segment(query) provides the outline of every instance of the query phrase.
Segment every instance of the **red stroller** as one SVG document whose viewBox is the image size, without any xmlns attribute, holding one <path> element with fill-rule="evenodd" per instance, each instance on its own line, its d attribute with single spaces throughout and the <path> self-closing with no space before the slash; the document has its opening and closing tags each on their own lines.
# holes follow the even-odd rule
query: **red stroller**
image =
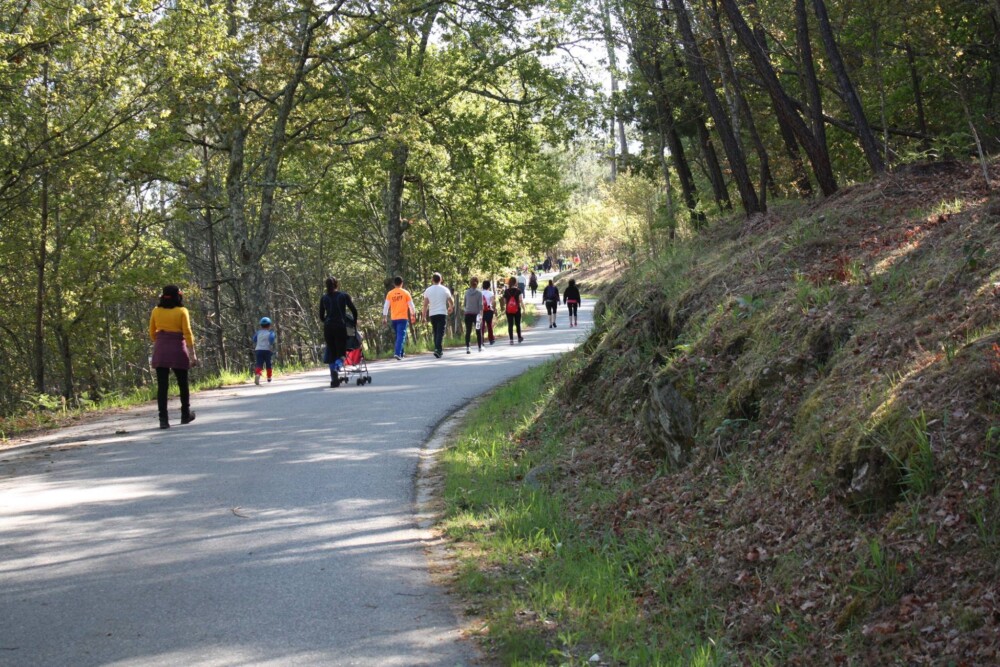
<svg viewBox="0 0 1000 667">
<path fill-rule="evenodd" d="M 356 376 L 356 385 L 361 386 L 372 383 L 372 378 L 368 372 L 367 365 L 364 355 L 362 342 L 363 338 L 360 331 L 356 331 L 355 335 L 348 337 L 345 358 L 345 364 L 340 371 L 340 384 L 343 385 L 350 382 L 351 376 Z"/>
</svg>

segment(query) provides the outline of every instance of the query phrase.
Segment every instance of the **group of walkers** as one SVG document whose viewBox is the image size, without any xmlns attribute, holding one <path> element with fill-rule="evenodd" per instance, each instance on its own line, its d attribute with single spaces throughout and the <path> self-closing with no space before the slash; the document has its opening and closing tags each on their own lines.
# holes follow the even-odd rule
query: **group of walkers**
<svg viewBox="0 0 1000 667">
<path fill-rule="evenodd" d="M 172 371 L 179 387 L 182 425 L 195 420 L 195 414 L 190 408 L 189 369 L 198 365 L 189 313 L 183 305 L 183 294 L 175 284 L 163 288 L 158 304 L 151 313 L 149 331 L 154 347 L 151 362 L 157 376 L 157 403 L 160 429 L 170 428 L 167 406 L 169 378 Z M 466 352 L 471 355 L 471 341 L 474 333 L 478 352 L 482 352 L 485 344 L 495 345 L 494 319 L 500 307 L 506 316 L 509 345 L 523 342 L 522 321 L 526 288 L 535 296 L 538 286 L 537 276 L 532 272 L 529 276 L 510 277 L 499 296 L 490 281 L 471 277 L 462 299 Z M 329 365 L 332 387 L 338 386 L 345 361 L 349 339 L 357 335 L 358 312 L 349 294 L 341 290 L 337 279 L 328 276 L 320 303 L 319 313 L 326 345 L 324 361 Z M 395 276 L 393 288 L 387 293 L 383 307 L 383 324 L 391 325 L 395 336 L 394 359 L 404 359 L 408 325 L 415 324 L 417 313 L 412 296 L 404 287 L 404 279 Z M 442 284 L 442 275 L 434 272 L 431 285 L 423 292 L 422 316 L 432 325 L 434 356 L 441 359 L 448 317 L 454 313 L 456 302 L 452 292 Z M 270 318 L 262 317 L 252 340 L 255 355 L 254 380 L 257 385 L 266 371 L 267 383 L 272 381 L 272 357 L 277 343 Z M 569 312 L 569 326 L 577 326 L 577 310 L 581 301 L 580 292 L 573 279 L 561 297 Z M 556 328 L 556 315 L 560 294 L 553 280 L 549 281 L 542 294 L 548 315 L 550 328 Z"/>
</svg>

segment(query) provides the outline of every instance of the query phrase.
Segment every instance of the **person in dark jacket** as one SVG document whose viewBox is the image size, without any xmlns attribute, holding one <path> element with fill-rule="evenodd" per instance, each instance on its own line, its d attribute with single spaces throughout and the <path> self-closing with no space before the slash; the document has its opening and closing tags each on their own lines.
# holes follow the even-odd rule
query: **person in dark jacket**
<svg viewBox="0 0 1000 667">
<path fill-rule="evenodd" d="M 560 296 L 559 291 L 554 282 L 551 278 L 543 292 L 542 296 L 549 319 L 549 328 L 556 328 L 556 314 Z"/>
<path fill-rule="evenodd" d="M 329 365 L 331 376 L 331 387 L 338 387 L 340 383 L 339 371 L 343 367 L 346 350 L 348 333 L 346 328 L 356 326 L 357 318 L 357 311 L 349 295 L 345 292 L 339 291 L 339 284 L 337 278 L 329 277 L 325 281 L 326 291 L 321 298 L 319 316 L 324 325 L 324 336 L 327 348 L 325 360 Z"/>
<path fill-rule="evenodd" d="M 163 288 L 158 304 L 152 311 L 149 324 L 149 333 L 154 345 L 151 365 L 156 369 L 157 385 L 157 399 L 160 429 L 166 429 L 170 427 L 167 410 L 169 378 L 172 369 L 179 388 L 181 407 L 181 424 L 187 424 L 195 419 L 195 413 L 190 410 L 188 372 L 191 367 L 198 365 L 188 311 L 183 305 L 183 296 L 177 285 L 168 285 Z"/>
<path fill-rule="evenodd" d="M 508 286 L 505 290 L 502 297 L 504 305 L 507 321 L 508 334 L 510 339 L 510 344 L 514 345 L 514 329 L 516 327 L 519 344 L 524 340 L 521 330 L 521 320 L 524 306 L 523 299 L 523 294 L 518 285 L 516 277 L 510 277 L 508 281 Z"/>
<path fill-rule="evenodd" d="M 536 293 L 538 286 L 538 280 L 537 276 L 533 270 L 529 275 L 528 284 L 528 288 L 530 289 L 532 298 L 536 297 Z"/>
<path fill-rule="evenodd" d="M 569 315 L 569 325 L 572 327 L 578 326 L 578 309 L 582 300 L 579 289 L 576 283 L 575 279 L 570 279 L 567 287 L 563 295 L 564 302 L 567 306 Z"/>
</svg>

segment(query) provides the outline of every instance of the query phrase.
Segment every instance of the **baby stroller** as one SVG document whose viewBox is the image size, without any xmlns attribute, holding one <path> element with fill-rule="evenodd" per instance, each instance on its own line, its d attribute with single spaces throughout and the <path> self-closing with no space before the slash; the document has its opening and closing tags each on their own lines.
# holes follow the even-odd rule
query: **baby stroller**
<svg viewBox="0 0 1000 667">
<path fill-rule="evenodd" d="M 362 343 L 363 337 L 360 331 L 356 330 L 353 336 L 348 335 L 347 342 L 345 360 L 345 364 L 340 371 L 340 381 L 341 385 L 349 383 L 352 376 L 356 376 L 356 385 L 361 386 L 372 383 L 372 377 L 368 373 L 367 364 L 364 356 Z"/>
</svg>

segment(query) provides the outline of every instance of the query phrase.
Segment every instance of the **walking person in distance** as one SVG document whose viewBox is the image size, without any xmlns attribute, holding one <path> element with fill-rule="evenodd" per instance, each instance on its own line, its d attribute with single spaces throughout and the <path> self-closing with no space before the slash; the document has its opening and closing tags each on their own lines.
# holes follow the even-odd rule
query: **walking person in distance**
<svg viewBox="0 0 1000 667">
<path fill-rule="evenodd" d="M 478 351 L 482 353 L 482 319 L 484 303 L 483 292 L 478 288 L 479 282 L 478 277 L 472 276 L 469 282 L 469 288 L 465 291 L 463 307 L 465 330 L 465 338 L 467 354 L 471 353 L 470 345 L 471 333 L 474 328 L 475 331 Z"/>
<path fill-rule="evenodd" d="M 559 291 L 551 278 L 543 292 L 543 299 L 549 319 L 549 328 L 557 328 L 556 318 L 557 308 L 560 296 Z"/>
<path fill-rule="evenodd" d="M 395 287 L 386 294 L 383 310 L 383 324 L 387 323 L 387 318 L 391 322 L 395 335 L 394 359 L 401 360 L 405 355 L 404 348 L 408 322 L 415 322 L 415 309 L 411 294 L 403 288 L 403 277 L 397 276 L 393 281 Z"/>
<path fill-rule="evenodd" d="M 528 286 L 531 292 L 532 298 L 535 298 L 538 285 L 538 280 L 537 276 L 534 271 L 531 271 L 528 281 Z"/>
<path fill-rule="evenodd" d="M 327 349 L 326 358 L 331 374 L 331 387 L 338 387 L 340 383 L 340 377 L 339 372 L 344 364 L 348 334 L 347 329 L 348 325 L 354 326 L 357 320 L 357 311 L 349 295 L 339 290 L 339 281 L 333 277 L 328 277 L 325 282 L 326 290 L 320 301 L 320 318 L 324 325 L 324 337 Z"/>
<path fill-rule="evenodd" d="M 503 295 L 507 320 L 508 333 L 511 345 L 514 345 L 514 330 L 516 326 L 518 339 L 518 343 L 523 342 L 523 337 L 521 331 L 521 317 L 523 310 L 523 292 L 519 289 L 516 277 L 511 277 L 508 282 L 508 286 Z"/>
<path fill-rule="evenodd" d="M 252 342 L 254 346 L 255 356 L 254 381 L 256 385 L 260 384 L 262 372 L 266 369 L 266 379 L 269 384 L 272 380 L 272 359 L 276 341 L 276 333 L 271 329 L 272 323 L 270 317 L 262 317 L 259 323 L 259 330 L 252 336 Z"/>
<path fill-rule="evenodd" d="M 181 405 L 181 424 L 187 424 L 195 419 L 195 414 L 190 408 L 190 396 L 188 370 L 198 364 L 188 310 L 183 305 L 183 296 L 177 285 L 168 285 L 163 288 L 158 304 L 152 311 L 149 324 L 149 333 L 154 345 L 151 365 L 155 368 L 157 380 L 157 401 L 160 429 L 170 428 L 168 413 L 168 399 L 169 377 L 172 369 L 178 385 Z"/>
<path fill-rule="evenodd" d="M 496 308 L 496 296 L 492 289 L 490 280 L 484 280 L 482 286 L 483 305 L 482 326 L 484 337 L 488 337 L 489 344 L 492 345 L 495 343 L 493 324 Z"/>
<path fill-rule="evenodd" d="M 567 287 L 563 295 L 564 302 L 567 306 L 570 327 L 578 326 L 578 310 L 579 306 L 582 301 L 581 295 L 575 279 L 570 279 Z"/>
<path fill-rule="evenodd" d="M 424 291 L 423 300 L 423 314 L 425 320 L 429 319 L 433 328 L 434 351 L 434 357 L 441 358 L 443 354 L 443 341 L 447 318 L 453 311 L 455 302 L 450 290 L 442 284 L 442 277 L 440 273 L 435 272 L 432 277 L 432 284 Z"/>
</svg>

